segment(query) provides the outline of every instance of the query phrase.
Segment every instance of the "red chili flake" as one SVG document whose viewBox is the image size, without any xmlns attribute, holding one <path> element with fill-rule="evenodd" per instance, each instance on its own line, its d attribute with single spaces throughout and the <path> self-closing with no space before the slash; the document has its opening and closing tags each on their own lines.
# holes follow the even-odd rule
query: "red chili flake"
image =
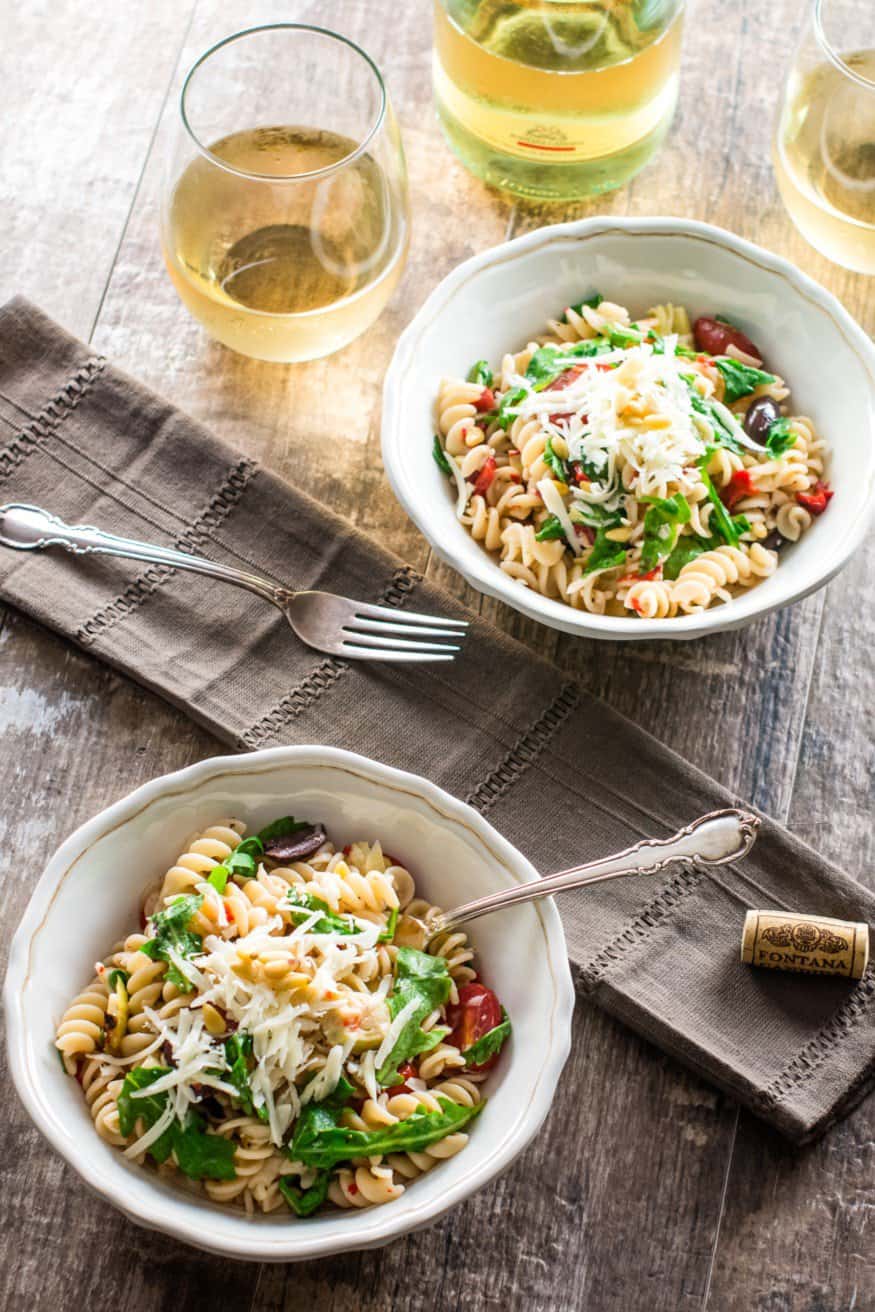
<svg viewBox="0 0 875 1312">
<path fill-rule="evenodd" d="M 648 572 L 643 574 L 631 574 L 624 576 L 619 580 L 618 585 L 632 584 L 643 581 L 649 581 L 655 579 L 661 579 L 662 575 L 662 565 L 659 564 Z"/>
<path fill-rule="evenodd" d="M 355 1195 L 360 1191 L 355 1181 L 350 1181 L 347 1188 L 347 1192 L 351 1195 Z"/>
<path fill-rule="evenodd" d="M 818 480 L 813 490 L 807 493 L 797 492 L 796 497 L 797 502 L 809 511 L 813 516 L 820 516 L 825 510 L 834 493 L 826 484 Z"/>
<path fill-rule="evenodd" d="M 580 538 L 586 541 L 589 545 L 593 545 L 595 540 L 595 534 L 593 529 L 587 525 L 577 524 L 575 526 L 576 535 Z"/>
<path fill-rule="evenodd" d="M 515 470 L 510 473 L 510 481 L 516 484 L 521 483 L 522 479 L 521 474 Z"/>
<path fill-rule="evenodd" d="M 733 510 L 738 502 L 749 496 L 756 495 L 757 490 L 752 480 L 750 472 L 744 468 L 734 472 L 729 482 L 720 492 L 720 498 L 729 509 Z"/>
<path fill-rule="evenodd" d="M 637 597 L 633 597 L 630 604 L 632 609 L 636 611 L 639 615 L 642 613 L 643 605 L 642 600 Z"/>
<path fill-rule="evenodd" d="M 348 844 L 342 848 L 342 852 L 345 857 L 349 857 L 351 850 L 351 846 L 352 845 Z"/>
<path fill-rule="evenodd" d="M 579 485 L 588 484 L 590 481 L 581 464 L 576 462 L 571 464 L 572 474 L 575 482 Z"/>
<path fill-rule="evenodd" d="M 482 391 L 480 395 L 474 403 L 475 409 L 479 412 L 488 412 L 494 408 L 495 398 L 493 390 L 486 386 Z"/>
</svg>

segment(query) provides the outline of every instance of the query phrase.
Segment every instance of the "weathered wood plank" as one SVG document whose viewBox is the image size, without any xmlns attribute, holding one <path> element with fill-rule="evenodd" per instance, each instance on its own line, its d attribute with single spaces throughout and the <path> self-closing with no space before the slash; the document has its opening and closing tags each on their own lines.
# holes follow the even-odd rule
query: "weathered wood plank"
<svg viewBox="0 0 875 1312">
<path fill-rule="evenodd" d="M 314 1266 L 262 1269 L 223 1265 L 221 1289 L 208 1260 L 134 1229 L 91 1197 L 49 1155 L 16 1106 L 6 1126 L 3 1160 L 20 1159 L 5 1192 L 9 1300 L 47 1301 L 87 1287 L 143 1307 L 212 1305 L 224 1293 L 233 1306 L 295 1307 L 306 1298 L 316 1311 L 424 1307 L 562 1309 L 736 1308 L 836 1310 L 871 1301 L 874 1283 L 861 1238 L 872 1122 L 861 1112 L 821 1148 L 799 1157 L 780 1148 L 769 1133 L 743 1123 L 721 1219 L 722 1195 L 737 1114 L 703 1085 L 582 1003 L 575 1014 L 575 1048 L 547 1129 L 508 1175 L 443 1223 L 383 1251 Z M 350 0 L 332 20 L 363 42 L 387 68 L 409 155 L 415 234 L 408 271 L 388 312 L 367 337 L 325 363 L 286 368 L 247 362 L 208 342 L 175 299 L 157 251 L 157 206 L 174 108 L 166 109 L 97 324 L 95 344 L 243 447 L 348 515 L 461 595 L 480 603 L 459 579 L 433 561 L 395 503 L 379 470 L 379 387 L 395 338 L 435 282 L 461 258 L 505 237 L 512 207 L 465 174 L 445 150 L 429 107 L 427 6 L 386 7 Z M 809 835 L 821 815 L 839 855 L 849 850 L 834 818 L 845 801 L 862 817 L 871 781 L 858 764 L 870 751 L 852 673 L 870 647 L 849 606 L 829 621 L 841 581 L 826 595 L 742 633 L 688 646 L 583 644 L 547 632 L 491 601 L 481 609 L 709 770 L 777 815 L 786 815 L 799 757 L 797 826 Z M 862 314 L 865 283 L 820 261 L 792 231 L 775 197 L 767 154 L 776 69 L 785 63 L 798 14 L 792 0 L 734 8 L 700 0 L 687 40 L 680 116 L 668 148 L 628 190 L 593 206 L 519 211 L 514 230 L 595 211 L 703 215 L 790 255 Z M 215 751 L 212 740 L 174 713 L 15 616 L 0 634 L 0 685 L 15 747 L 0 765 L 0 788 L 21 802 L 7 832 L 8 851 L 51 847 L 63 831 L 139 781 Z M 201 3 L 183 63 L 217 35 L 262 17 L 249 6 Z M 50 300 L 33 281 L 31 293 L 80 333 L 100 277 L 82 274 L 82 292 Z M 129 99 L 130 120 L 146 143 L 159 105 Z M 59 243 L 48 239 L 33 268 L 60 282 Z M 30 888 L 19 874 L 4 889 L 13 925 Z M 283 8 L 283 17 L 325 19 L 316 0 L 297 0 Z M 106 198 L 82 190 L 82 215 L 98 228 Z M 53 1245 L 78 1261 L 48 1273 L 39 1255 Z M 158 90 L 171 71 L 151 40 L 149 74 Z M 121 23 L 99 10 L 103 48 L 122 38 Z M 75 27 L 85 11 L 68 1 L 60 20 Z M 47 25 L 30 34 L 47 64 Z M 168 43 L 171 23 L 154 5 L 150 10 Z M 808 686 L 812 689 L 812 725 L 801 733 Z M 36 829 L 30 816 L 52 815 L 52 833 Z M 770 30 L 769 59 L 763 60 L 760 31 Z M 827 642 L 815 647 L 822 612 Z M 871 690 L 871 667 L 857 680 Z"/>
<path fill-rule="evenodd" d="M 83 337 L 91 331 L 193 3 L 159 0 L 138 10 L 135 22 L 120 21 L 117 6 L 75 2 L 64 5 L 30 4 L 7 16 L 1 58 L 6 101 L 15 104 L 16 126 L 0 140 L 0 209 L 7 246 L 0 274 L 0 298 L 22 291 Z M 0 792 L 7 801 L 0 819 L 3 849 L 17 858 L 0 869 L 4 916 L 1 961 L 47 854 L 78 823 L 147 778 L 215 751 L 210 737 L 148 695 L 19 616 L 0 612 L 0 717 L 4 746 L 0 769 Z M 255 1273 L 243 1265 L 224 1270 L 190 1249 L 146 1234 L 96 1198 L 48 1148 L 32 1125 L 3 1074 L 4 1115 L 0 1141 L 2 1260 L 0 1267 L 0 1305 L 46 1307 L 88 1303 L 160 1308 L 177 1296 L 182 1306 L 244 1302 Z"/>
</svg>

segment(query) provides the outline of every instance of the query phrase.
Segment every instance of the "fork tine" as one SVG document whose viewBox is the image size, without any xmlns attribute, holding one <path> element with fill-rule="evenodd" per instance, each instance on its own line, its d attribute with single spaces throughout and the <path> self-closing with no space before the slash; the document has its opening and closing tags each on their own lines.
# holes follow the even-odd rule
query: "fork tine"
<svg viewBox="0 0 875 1312">
<path fill-rule="evenodd" d="M 468 621 L 462 621 L 443 616 L 431 615 L 389 607 L 380 606 L 363 603 L 355 606 L 356 616 L 361 618 L 387 619 L 412 625 L 433 624 L 449 626 L 459 629 L 464 629 L 468 627 Z"/>
<path fill-rule="evenodd" d="M 420 637 L 449 637 L 462 640 L 466 635 L 464 630 L 400 624 L 377 619 L 357 617 L 346 626 L 347 631 L 355 633 L 366 632 L 382 635 L 399 634 Z"/>
<path fill-rule="evenodd" d="M 362 631 L 354 630 L 344 627 L 343 632 L 350 635 L 351 640 L 355 643 L 364 647 L 383 650 L 432 652 L 454 652 L 460 650 L 458 646 L 431 642 L 413 641 L 403 639 L 384 637 Z"/>
<path fill-rule="evenodd" d="M 410 663 L 415 662 L 436 662 L 451 661 L 455 658 L 453 654 L 441 654 L 426 652 L 393 651 L 374 648 L 359 647 L 351 644 L 344 643 L 340 646 L 338 654 L 343 657 L 358 658 L 373 661 L 402 662 Z"/>
</svg>

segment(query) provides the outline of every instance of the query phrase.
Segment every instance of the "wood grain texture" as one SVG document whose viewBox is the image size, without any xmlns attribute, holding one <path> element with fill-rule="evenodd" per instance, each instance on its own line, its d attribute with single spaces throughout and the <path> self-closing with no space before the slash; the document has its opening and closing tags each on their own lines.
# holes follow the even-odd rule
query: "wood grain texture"
<svg viewBox="0 0 875 1312">
<path fill-rule="evenodd" d="M 430 17 L 425 1 L 345 0 L 328 20 L 364 43 L 385 68 L 404 134 L 411 177 L 414 233 L 408 270 L 388 311 L 366 337 L 327 361 L 285 368 L 244 360 L 209 342 L 178 302 L 163 269 L 156 232 L 164 159 L 175 125 L 175 104 L 163 91 L 213 38 L 235 28 L 276 17 L 326 22 L 324 3 L 294 0 L 283 5 L 199 0 L 189 30 L 190 4 L 149 3 L 131 24 L 108 6 L 32 5 L 13 52 L 2 49 L 34 137 L 55 157 L 54 196 L 22 181 L 23 143 L 0 140 L 0 174 L 18 235 L 40 231 L 25 260 L 3 276 L 81 334 L 93 330 L 96 346 L 281 474 L 328 502 L 686 755 L 867 878 L 871 869 L 871 731 L 862 710 L 871 700 L 873 635 L 855 600 L 869 576 L 868 561 L 857 562 L 823 594 L 743 631 L 692 644 L 589 644 L 547 631 L 472 591 L 435 560 L 393 499 L 379 465 L 379 389 L 397 334 L 438 280 L 465 256 L 530 227 L 591 213 L 676 214 L 710 219 L 777 250 L 835 291 L 870 332 L 875 324 L 865 281 L 827 264 L 796 235 L 778 202 L 767 152 L 777 83 L 802 16 L 798 0 L 756 0 L 734 7 L 698 0 L 686 33 L 680 112 L 666 150 L 628 189 L 593 205 L 518 208 L 469 177 L 444 147 L 429 104 Z M 575 1045 L 546 1129 L 509 1173 L 443 1222 L 379 1252 L 289 1268 L 221 1264 L 135 1228 L 90 1194 L 48 1151 L 11 1096 L 3 1131 L 1 1304 L 51 1306 L 94 1293 L 101 1301 L 145 1309 L 226 1306 L 342 1312 L 499 1309 L 673 1312 L 677 1309 L 829 1312 L 875 1305 L 870 1217 L 875 1111 L 864 1106 L 820 1147 L 794 1153 L 672 1062 L 581 1001 L 575 1016 Z M 83 818 L 144 780 L 215 752 L 213 740 L 176 713 L 17 616 L 0 617 L 0 713 L 7 748 L 0 761 L 5 851 L 17 853 L 15 868 L 4 871 L 4 950 L 46 851 Z M 39 225 L 49 199 L 69 207 L 82 254 L 70 280 L 56 233 Z M 73 58 L 78 77 L 54 72 Z"/>
</svg>

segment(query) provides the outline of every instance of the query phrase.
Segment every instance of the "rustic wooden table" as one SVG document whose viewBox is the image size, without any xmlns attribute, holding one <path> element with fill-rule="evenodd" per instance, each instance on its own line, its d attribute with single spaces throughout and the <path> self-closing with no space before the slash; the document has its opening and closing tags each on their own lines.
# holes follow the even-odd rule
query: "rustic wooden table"
<svg viewBox="0 0 875 1312">
<path fill-rule="evenodd" d="M 825 592 L 743 631 L 684 646 L 591 644 L 543 630 L 473 593 L 435 561 L 394 500 L 380 469 L 379 387 L 397 335 L 436 282 L 462 258 L 533 226 L 592 213 L 688 215 L 718 223 L 785 255 L 833 290 L 870 332 L 875 326 L 868 284 L 819 258 L 794 231 L 779 204 L 769 161 L 769 130 L 779 86 L 805 7 L 800 0 L 697 0 L 687 24 L 680 109 L 667 148 L 627 190 L 592 205 L 539 209 L 518 206 L 469 177 L 444 146 L 429 103 L 430 13 L 426 0 L 288 1 L 279 8 L 233 0 L 31 0 L 23 7 L 6 0 L 0 64 L 8 117 L 0 143 L 1 297 L 23 291 L 66 326 L 267 465 L 326 501 L 613 703 L 865 880 L 873 879 L 871 703 L 875 633 L 861 602 L 874 556 L 861 554 Z M 89 1193 L 35 1133 L 10 1088 L 4 1086 L 1 1299 L 6 1307 L 225 1308 L 344 1310 L 496 1309 L 674 1312 L 683 1309 L 838 1312 L 875 1307 L 875 1255 L 872 1240 L 875 1098 L 809 1150 L 798 1151 L 583 1001 L 576 1010 L 574 1051 L 545 1131 L 510 1173 L 444 1221 L 385 1250 L 294 1268 L 225 1263 L 137 1229 Z M 276 16 L 328 22 L 361 39 L 385 68 L 402 123 L 412 182 L 414 233 L 409 268 L 388 312 L 366 336 L 332 360 L 288 368 L 250 362 L 210 343 L 180 305 L 163 269 L 157 241 L 157 205 L 181 70 L 218 35 Z M 0 718 L 5 736 L 0 768 L 4 944 L 19 919 L 45 856 L 74 825 L 145 780 L 216 752 L 218 743 L 173 710 L 15 613 L 0 614 Z"/>
</svg>

